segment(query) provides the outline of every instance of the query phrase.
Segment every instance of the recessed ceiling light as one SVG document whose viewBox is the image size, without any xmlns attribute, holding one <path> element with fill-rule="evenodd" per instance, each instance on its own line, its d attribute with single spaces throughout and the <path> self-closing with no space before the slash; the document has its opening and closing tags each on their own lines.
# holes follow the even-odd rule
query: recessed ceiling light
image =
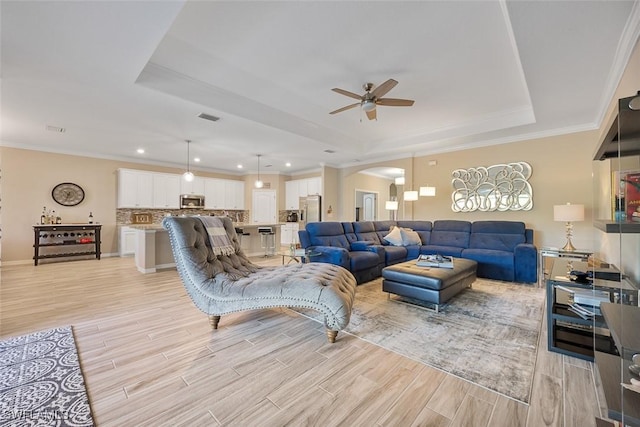
<svg viewBox="0 0 640 427">
<path fill-rule="evenodd" d="M 194 162 L 200 162 L 200 158 L 199 157 L 195 157 L 194 160 Z"/>
<path fill-rule="evenodd" d="M 285 163 L 286 168 L 287 167 L 291 167 L 291 163 L 290 162 L 286 162 L 288 163 Z"/>
<path fill-rule="evenodd" d="M 66 128 L 54 126 L 48 125 L 46 127 L 47 130 L 54 132 L 61 133 L 63 133 L 67 130 L 65 129 Z"/>
<path fill-rule="evenodd" d="M 243 167 L 243 165 L 242 164 L 238 164 L 237 167 L 238 169 L 242 169 Z"/>
<path fill-rule="evenodd" d="M 144 154 L 145 152 L 146 151 L 142 148 L 139 148 L 136 150 L 138 154 Z"/>
</svg>

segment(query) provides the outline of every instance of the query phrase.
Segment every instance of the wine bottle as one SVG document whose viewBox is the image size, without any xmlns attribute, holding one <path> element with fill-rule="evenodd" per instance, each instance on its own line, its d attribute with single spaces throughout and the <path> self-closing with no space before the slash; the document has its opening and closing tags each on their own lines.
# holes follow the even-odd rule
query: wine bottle
<svg viewBox="0 0 640 427">
<path fill-rule="evenodd" d="M 43 211 L 40 218 L 40 224 L 43 225 L 46 223 L 46 207 L 47 206 L 43 207 Z"/>
<path fill-rule="evenodd" d="M 91 211 L 88 218 L 88 223 L 91 224 L 93 224 L 93 216 Z"/>
</svg>

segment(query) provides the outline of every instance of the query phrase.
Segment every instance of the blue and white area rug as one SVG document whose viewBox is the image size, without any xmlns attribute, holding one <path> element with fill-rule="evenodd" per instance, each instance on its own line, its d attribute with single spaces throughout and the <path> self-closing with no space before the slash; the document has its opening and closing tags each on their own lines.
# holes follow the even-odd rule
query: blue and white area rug
<svg viewBox="0 0 640 427">
<path fill-rule="evenodd" d="M 66 326 L 0 341 L 0 426 L 94 426 L 71 326 Z"/>
</svg>

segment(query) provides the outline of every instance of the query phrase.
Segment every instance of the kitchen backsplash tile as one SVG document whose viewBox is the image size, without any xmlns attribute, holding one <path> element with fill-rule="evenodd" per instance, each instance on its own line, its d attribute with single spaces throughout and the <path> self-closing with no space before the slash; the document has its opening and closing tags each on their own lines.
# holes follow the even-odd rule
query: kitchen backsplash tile
<svg viewBox="0 0 640 427">
<path fill-rule="evenodd" d="M 170 215 L 174 216 L 187 215 L 209 215 L 213 214 L 217 216 L 222 216 L 225 214 L 231 218 L 235 222 L 245 222 L 249 220 L 249 211 L 218 210 L 196 209 L 128 209 L 122 208 L 116 210 L 116 221 L 117 225 L 127 225 L 134 224 L 134 217 L 140 218 L 149 215 L 152 224 L 160 224 L 165 216 Z"/>
</svg>

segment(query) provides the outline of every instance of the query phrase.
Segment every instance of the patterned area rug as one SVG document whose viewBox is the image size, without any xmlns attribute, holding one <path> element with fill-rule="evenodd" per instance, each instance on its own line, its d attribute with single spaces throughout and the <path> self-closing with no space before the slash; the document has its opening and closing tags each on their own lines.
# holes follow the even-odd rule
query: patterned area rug
<svg viewBox="0 0 640 427">
<path fill-rule="evenodd" d="M 67 326 L 0 341 L 0 426 L 94 426 L 82 373 L 80 369 L 76 347 L 71 327 Z"/>
<path fill-rule="evenodd" d="M 537 351 L 537 346 L 543 313 L 544 289 L 529 285 L 478 279 L 474 282 L 473 287 L 453 297 L 440 313 L 388 299 L 388 294 L 382 291 L 382 280 L 378 279 L 358 286 L 351 320 L 346 331 L 370 342 L 525 403 L 529 402 Z M 322 319 L 318 314 L 309 310 L 297 310 L 316 320 Z"/>
</svg>

